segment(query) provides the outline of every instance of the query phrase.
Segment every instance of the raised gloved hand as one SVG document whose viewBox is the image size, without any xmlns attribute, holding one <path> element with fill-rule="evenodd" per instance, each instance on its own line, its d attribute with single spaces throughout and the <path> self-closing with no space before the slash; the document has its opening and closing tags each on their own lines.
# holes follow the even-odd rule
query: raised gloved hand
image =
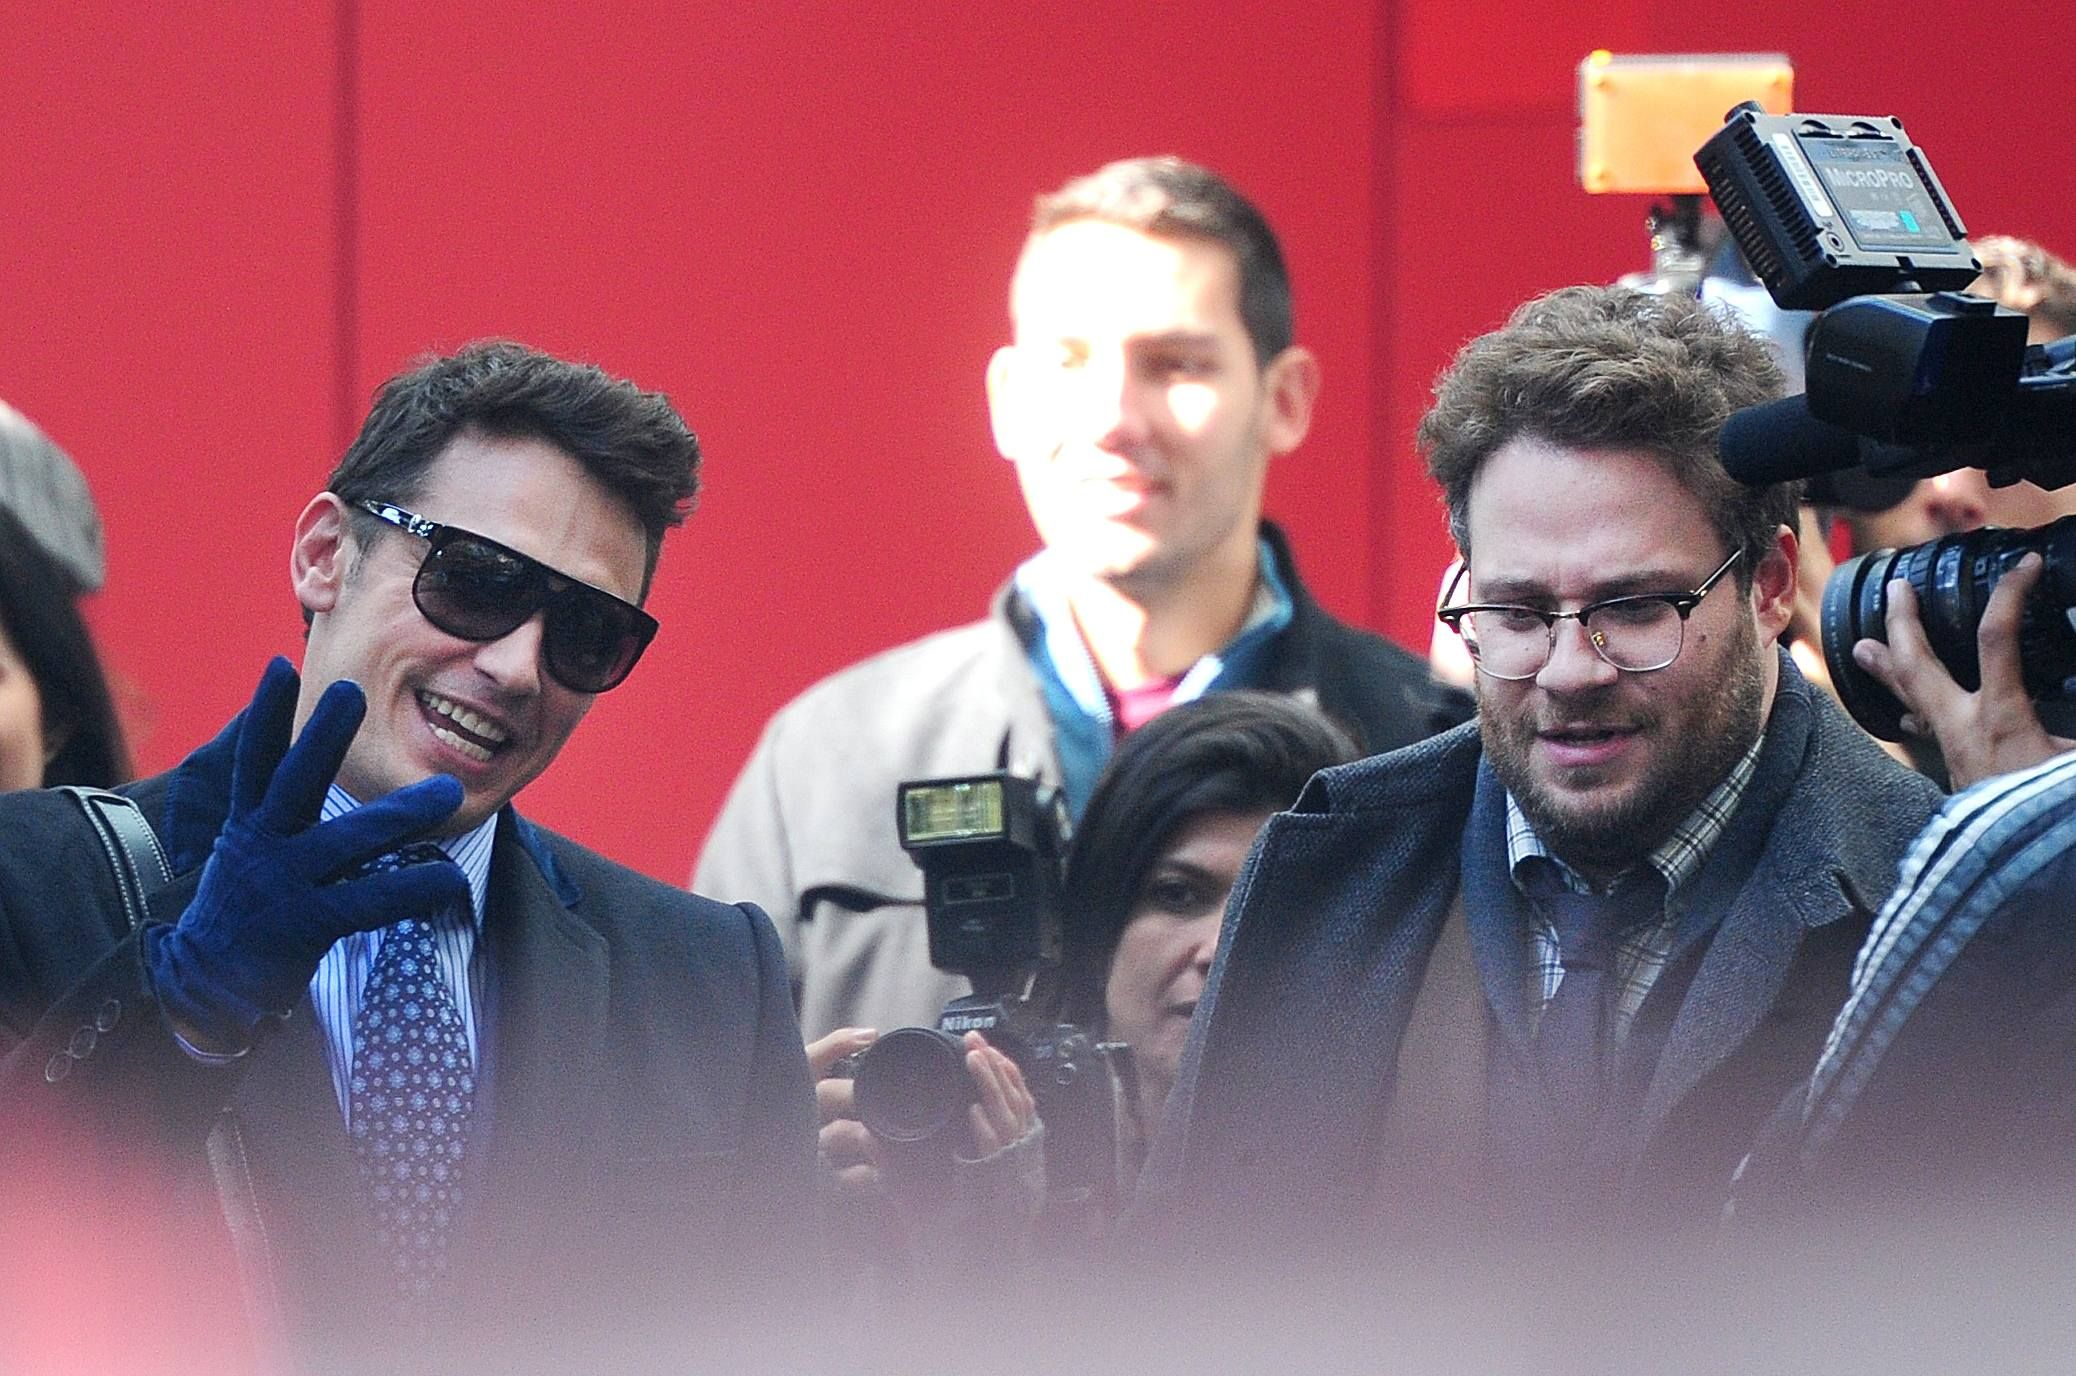
<svg viewBox="0 0 2076 1376">
<path fill-rule="evenodd" d="M 329 685 L 298 738 L 290 745 L 299 681 L 288 661 L 277 657 L 268 667 L 238 730 L 229 811 L 202 875 L 197 892 L 177 923 L 147 931 L 147 958 L 156 992 L 176 1027 L 203 1033 L 212 1051 L 247 1046 L 263 1018 L 292 1010 L 327 950 L 344 935 L 469 902 L 467 882 L 459 867 L 447 860 L 355 877 L 357 867 L 423 835 L 461 806 L 463 790 L 452 776 L 435 775 L 320 825 L 320 807 L 366 711 L 365 694 L 350 680 Z"/>
</svg>

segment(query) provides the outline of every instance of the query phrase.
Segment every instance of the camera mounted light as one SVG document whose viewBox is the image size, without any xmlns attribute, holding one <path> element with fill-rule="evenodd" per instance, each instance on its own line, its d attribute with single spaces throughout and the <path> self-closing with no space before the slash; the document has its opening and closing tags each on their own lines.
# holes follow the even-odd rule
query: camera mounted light
<svg viewBox="0 0 2076 1376">
<path fill-rule="evenodd" d="M 1965 288 L 1981 270 L 1965 239 L 1965 229 L 1928 163 L 1894 118 L 1767 114 L 1749 102 L 1729 112 L 1723 127 L 1695 154 L 1695 163 L 1740 251 L 1779 306 L 1785 309 L 1821 310 L 1853 296 L 1908 290 L 1935 292 Z"/>
<path fill-rule="evenodd" d="M 1036 965 L 1056 960 L 1059 948 L 1058 884 L 1069 822 L 1059 791 L 1032 779 L 999 771 L 986 774 L 904 782 L 897 788 L 897 829 L 901 844 L 923 873 L 931 962 L 940 969 L 966 974 L 983 993 L 1005 993 L 1018 987 Z"/>
</svg>

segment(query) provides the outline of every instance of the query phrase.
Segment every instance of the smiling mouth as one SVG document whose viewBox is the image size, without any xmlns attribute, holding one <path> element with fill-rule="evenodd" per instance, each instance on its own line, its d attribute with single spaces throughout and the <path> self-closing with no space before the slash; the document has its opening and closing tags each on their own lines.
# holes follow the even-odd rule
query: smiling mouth
<svg viewBox="0 0 2076 1376">
<path fill-rule="evenodd" d="M 1121 504 L 1141 505 L 1159 495 L 1163 489 L 1161 484 L 1134 473 L 1091 477 L 1081 484 L 1085 493 L 1102 494 L 1101 498 Z"/>
<path fill-rule="evenodd" d="M 1634 733 L 1632 728 L 1609 726 L 1577 726 L 1542 731 L 1537 734 L 1544 740 L 1566 745 L 1594 745 Z"/>
<path fill-rule="evenodd" d="M 1629 754 L 1631 743 L 1641 738 L 1641 728 L 1631 725 L 1604 725 L 1579 723 L 1537 731 L 1536 740 L 1545 760 L 1559 771 L 1598 770 L 1611 767 Z"/>
<path fill-rule="evenodd" d="M 421 709 L 426 712 L 433 735 L 466 757 L 479 763 L 488 762 L 510 739 L 510 733 L 504 728 L 461 704 L 421 689 L 416 696 Z"/>
</svg>

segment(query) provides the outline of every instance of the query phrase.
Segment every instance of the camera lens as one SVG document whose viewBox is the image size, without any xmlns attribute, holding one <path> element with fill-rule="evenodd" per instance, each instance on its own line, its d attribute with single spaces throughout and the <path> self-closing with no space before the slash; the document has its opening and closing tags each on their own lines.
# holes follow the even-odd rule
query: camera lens
<svg viewBox="0 0 2076 1376">
<path fill-rule="evenodd" d="M 1898 558 L 1897 551 L 1884 549 L 1853 557 L 1838 567 L 1827 581 L 1821 602 L 1820 623 L 1823 654 L 1840 700 L 1860 726 L 1883 740 L 1901 740 L 1902 705 L 1876 679 L 1862 671 L 1850 656 L 1851 646 L 1861 638 L 1883 639 L 1886 585 Z"/>
<path fill-rule="evenodd" d="M 2020 657 L 2027 693 L 2037 702 L 2057 702 L 2070 694 L 2076 673 L 2076 629 L 2072 629 L 2069 610 L 2076 599 L 2076 517 L 2067 517 L 2049 526 L 2031 530 L 1985 529 L 1958 534 L 1899 550 L 1878 550 L 1850 559 L 1836 570 L 1824 589 L 1821 612 L 1822 649 L 1840 699 L 1863 727 L 1884 740 L 1901 740 L 1902 703 L 1851 659 L 1851 645 L 1863 637 L 1886 641 L 1887 585 L 1892 579 L 1907 582 L 1915 592 L 1927 644 L 1959 685 L 1973 692 L 1980 684 L 1977 631 L 1994 586 L 2028 553 L 2041 553 L 2046 573 L 2022 611 Z"/>
<path fill-rule="evenodd" d="M 904 1027 L 887 1032 L 858 1056 L 854 1083 L 854 1100 L 860 1119 L 875 1135 L 893 1142 L 925 1141 L 959 1121 L 963 1109 L 973 1101 L 972 1086 L 964 1065 L 965 1049 L 960 1039 L 932 1028 Z"/>
</svg>

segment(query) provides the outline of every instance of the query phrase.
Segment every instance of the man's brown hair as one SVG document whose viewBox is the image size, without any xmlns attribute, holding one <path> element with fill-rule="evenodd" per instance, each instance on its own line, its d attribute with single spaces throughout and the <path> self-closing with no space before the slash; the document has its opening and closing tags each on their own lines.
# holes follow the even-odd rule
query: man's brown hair
<svg viewBox="0 0 2076 1376">
<path fill-rule="evenodd" d="M 1120 225 L 1156 237 L 1195 237 L 1221 245 L 1234 255 L 1238 270 L 1238 310 L 1255 352 L 1257 369 L 1264 369 L 1294 341 L 1292 293 L 1287 268 L 1278 242 L 1262 213 L 1223 178 L 1208 169 L 1172 156 L 1123 159 L 1074 180 L 1036 199 L 1031 229 L 1033 238 L 1069 222 L 1092 220 Z"/>
<path fill-rule="evenodd" d="M 1797 483 L 1749 488 L 1727 475 L 1716 450 L 1720 433 L 1731 412 L 1781 396 L 1785 381 L 1767 340 L 1693 299 L 1592 286 L 1559 289 L 1519 307 L 1505 326 L 1467 344 L 1436 383 L 1434 404 L 1420 423 L 1417 438 L 1431 475 L 1441 484 L 1457 549 L 1468 559 L 1467 505 L 1473 480 L 1487 457 L 1522 436 L 1562 448 L 1626 450 L 1651 454 L 1698 500 L 1727 547 L 1743 552 L 1736 579 L 1748 589 L 1757 563 L 1774 548 L 1778 527 L 1796 525 Z"/>
</svg>

